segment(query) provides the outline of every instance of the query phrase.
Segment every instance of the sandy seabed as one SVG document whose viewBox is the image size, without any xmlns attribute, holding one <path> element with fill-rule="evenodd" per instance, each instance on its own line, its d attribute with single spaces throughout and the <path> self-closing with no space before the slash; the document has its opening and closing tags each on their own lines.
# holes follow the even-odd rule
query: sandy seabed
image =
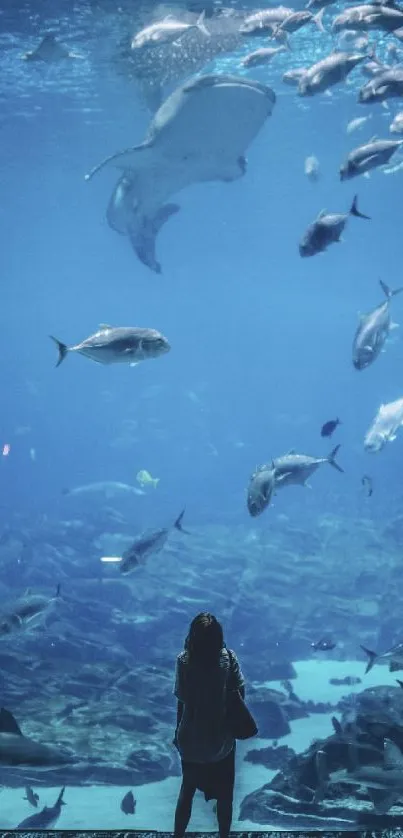
<svg viewBox="0 0 403 838">
<path fill-rule="evenodd" d="M 173 777 L 159 782 L 133 787 L 133 792 L 137 802 L 135 815 L 125 815 L 120 809 L 121 798 L 129 789 L 115 786 L 71 787 L 66 788 L 65 799 L 66 804 L 54 829 L 59 830 L 89 830 L 128 829 L 171 831 L 173 826 L 173 816 L 180 784 L 180 777 Z M 385 666 L 376 666 L 364 677 L 364 661 L 348 661 L 312 660 L 293 663 L 299 677 L 292 682 L 296 693 L 302 701 L 331 702 L 335 704 L 344 695 L 378 685 L 396 685 L 395 673 L 390 673 Z M 270 781 L 276 772 L 244 761 L 245 754 L 252 749 L 267 747 L 273 741 L 257 738 L 237 744 L 237 774 L 235 788 L 233 830 L 245 832 L 250 830 L 264 832 L 272 828 L 278 832 L 278 827 L 237 820 L 241 802 L 245 796 Z M 40 797 L 38 809 L 34 810 L 23 798 L 25 794 L 24 789 L 11 789 L 3 788 L 0 793 L 0 829 L 13 829 L 24 819 L 46 805 L 53 806 L 60 788 L 44 788 L 39 790 Z M 331 714 L 316 714 L 308 718 L 291 722 L 292 733 L 280 740 L 280 745 L 288 745 L 297 752 L 305 750 L 313 739 L 324 738 L 332 733 Z M 188 828 L 192 831 L 216 831 L 216 819 L 213 810 L 214 801 L 206 803 L 202 794 L 198 792 L 195 797 L 191 822 Z M 362 683 L 355 686 L 334 686 L 328 683 L 330 678 L 342 678 L 349 675 L 362 677 Z M 267 685 L 273 688 L 280 688 L 279 682 L 270 681 Z"/>
</svg>

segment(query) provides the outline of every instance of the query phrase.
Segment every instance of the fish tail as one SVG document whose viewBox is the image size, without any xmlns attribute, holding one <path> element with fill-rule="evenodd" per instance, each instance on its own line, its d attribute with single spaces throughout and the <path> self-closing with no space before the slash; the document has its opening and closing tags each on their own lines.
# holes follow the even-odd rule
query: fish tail
<svg viewBox="0 0 403 838">
<path fill-rule="evenodd" d="M 382 289 L 386 296 L 388 300 L 403 291 L 403 287 L 400 287 L 394 290 L 389 287 L 386 283 L 381 280 L 379 280 Z"/>
<path fill-rule="evenodd" d="M 196 26 L 202 34 L 206 36 L 206 37 L 210 37 L 210 32 L 207 28 L 204 22 L 205 16 L 205 11 L 203 10 L 196 22 Z"/>
<path fill-rule="evenodd" d="M 58 583 L 56 588 L 56 592 L 55 596 L 56 598 L 61 597 L 61 583 Z"/>
<path fill-rule="evenodd" d="M 180 531 L 186 533 L 187 531 L 183 529 L 182 525 L 182 521 L 185 513 L 185 509 L 184 508 L 174 523 L 174 528 L 175 528 Z"/>
<path fill-rule="evenodd" d="M 53 336 L 51 334 L 50 337 L 54 342 L 57 345 L 59 354 L 58 360 L 56 364 L 56 368 L 57 367 L 62 363 L 66 356 L 68 351 L 68 346 L 63 343 Z"/>
<path fill-rule="evenodd" d="M 365 653 L 368 657 L 369 658 L 365 672 L 366 675 L 373 667 L 376 660 L 378 656 L 374 651 L 370 650 L 364 646 L 360 644 L 360 647 Z"/>
<path fill-rule="evenodd" d="M 358 206 L 358 195 L 355 195 L 350 209 L 349 212 L 352 215 L 356 217 L 362 218 L 367 220 L 371 220 L 371 217 L 364 214 L 359 211 Z"/>
<path fill-rule="evenodd" d="M 344 469 L 337 463 L 335 459 L 340 447 L 339 443 L 332 451 L 327 458 L 330 465 L 331 465 L 340 472 L 344 474 Z"/>
<path fill-rule="evenodd" d="M 324 8 L 322 8 L 318 13 L 313 16 L 312 20 L 320 31 L 323 33 L 327 32 L 326 31 L 323 22 Z"/>
<path fill-rule="evenodd" d="M 403 689 L 403 681 L 398 679 L 396 679 L 397 684 Z"/>
<path fill-rule="evenodd" d="M 154 487 L 155 489 L 160 481 L 160 478 L 154 478 L 152 481 L 152 483 Z"/>
</svg>

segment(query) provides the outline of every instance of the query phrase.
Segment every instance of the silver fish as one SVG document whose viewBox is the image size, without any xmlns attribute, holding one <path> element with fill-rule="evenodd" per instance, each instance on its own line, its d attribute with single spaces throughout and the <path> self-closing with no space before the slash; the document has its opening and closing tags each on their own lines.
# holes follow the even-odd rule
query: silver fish
<svg viewBox="0 0 403 838">
<path fill-rule="evenodd" d="M 52 829 L 56 823 L 61 813 L 62 806 L 66 804 L 63 798 L 65 788 L 63 786 L 54 805 L 50 807 L 45 806 L 41 811 L 28 817 L 18 824 L 17 829 L 26 829 L 30 828 L 39 829 Z"/>
<path fill-rule="evenodd" d="M 313 154 L 305 159 L 304 168 L 304 172 L 308 179 L 312 182 L 317 182 L 320 177 L 320 165 L 318 159 Z"/>
<path fill-rule="evenodd" d="M 394 133 L 401 134 L 403 133 L 403 111 L 399 111 L 395 116 L 389 128 L 390 132 Z"/>
<path fill-rule="evenodd" d="M 396 151 L 402 146 L 403 140 L 379 140 L 374 138 L 369 142 L 352 150 L 340 167 L 340 180 L 343 181 L 351 179 L 373 169 L 387 164 Z"/>
<path fill-rule="evenodd" d="M 156 358 L 170 350 L 170 346 L 166 338 L 159 332 L 153 329 L 134 327 L 115 327 L 104 324 L 100 330 L 80 343 L 69 347 L 54 337 L 50 336 L 58 347 L 59 355 L 57 367 L 62 363 L 68 352 L 77 352 L 101 364 L 125 363 L 133 366 L 142 361 L 152 358 Z"/>
<path fill-rule="evenodd" d="M 264 511 L 270 503 L 271 498 L 275 487 L 275 470 L 273 464 L 268 464 L 260 467 L 253 473 L 250 479 L 247 496 L 247 506 L 249 513 L 252 517 L 256 517 Z"/>
<path fill-rule="evenodd" d="M 338 444 L 327 457 L 314 457 L 302 454 L 297 454 L 293 451 L 283 456 L 273 460 L 273 465 L 275 472 L 275 490 L 292 485 L 298 485 L 305 486 L 308 479 L 319 467 L 322 463 L 328 463 L 343 474 L 343 470 L 338 464 L 335 459 L 340 446 Z"/>
<path fill-rule="evenodd" d="M 389 98 L 398 98 L 403 96 L 403 69 L 396 67 L 381 73 L 368 81 L 360 90 L 358 96 L 359 103 L 368 104 L 372 104 L 376 102 L 382 102 Z"/>
<path fill-rule="evenodd" d="M 390 300 L 396 295 L 403 291 L 402 287 L 392 291 L 381 279 L 380 282 L 381 287 L 387 299 L 370 312 L 366 314 L 361 315 L 359 324 L 354 337 L 353 344 L 353 365 L 358 371 L 367 368 L 379 355 L 383 347 L 391 329 L 390 310 Z"/>
<path fill-rule="evenodd" d="M 58 584 L 54 598 L 39 594 L 32 594 L 29 589 L 23 596 L 8 605 L 3 606 L 0 612 L 0 638 L 8 638 L 17 632 L 28 630 L 43 620 L 51 607 L 60 598 L 60 586 Z"/>
<path fill-rule="evenodd" d="M 262 48 L 250 53 L 241 60 L 241 66 L 248 67 L 260 66 L 269 63 L 275 55 L 288 50 L 285 46 L 280 46 L 275 48 L 271 47 Z"/>
<path fill-rule="evenodd" d="M 393 402 L 380 405 L 378 412 L 364 439 L 364 446 L 365 450 L 371 453 L 377 453 L 382 450 L 386 443 L 395 440 L 397 431 L 403 424 L 403 397 Z"/>
<path fill-rule="evenodd" d="M 308 227 L 299 244 L 300 257 L 310 257 L 326 250 L 329 245 L 339 242 L 350 215 L 369 220 L 369 216 L 365 215 L 358 210 L 357 203 L 357 196 L 355 196 L 349 212 L 342 214 L 329 214 L 324 210 L 321 211 L 314 222 Z"/>
<path fill-rule="evenodd" d="M 139 496 L 145 495 L 144 491 L 137 487 L 117 481 L 101 481 L 93 483 L 86 484 L 69 489 L 63 489 L 63 495 L 70 496 L 92 495 L 101 494 L 108 500 L 119 496 L 133 494 Z"/>
<path fill-rule="evenodd" d="M 360 63 L 365 60 L 366 56 L 362 54 L 352 54 L 345 52 L 335 52 L 309 67 L 299 81 L 298 92 L 299 96 L 311 96 L 319 93 L 324 92 L 334 85 L 345 80 L 351 71 Z"/>
<path fill-rule="evenodd" d="M 39 795 L 33 791 L 33 790 L 30 786 L 26 786 L 25 788 L 25 792 L 26 796 L 23 799 L 27 800 L 33 807 L 37 808 L 39 799 Z"/>
<path fill-rule="evenodd" d="M 120 572 L 125 575 L 131 573 L 135 567 L 147 560 L 150 556 L 159 553 L 165 545 L 171 530 L 174 528 L 182 532 L 186 532 L 182 526 L 182 522 L 185 510 L 183 510 L 171 527 L 157 530 L 148 531 L 139 536 L 123 554 L 119 567 Z"/>
<path fill-rule="evenodd" d="M 137 49 L 147 47 L 154 47 L 163 44 L 176 42 L 187 33 L 195 28 L 208 38 L 210 33 L 204 23 L 205 13 L 204 10 L 194 24 L 184 22 L 179 20 L 175 20 L 172 16 L 168 16 L 162 20 L 146 27 L 134 36 L 131 43 L 131 49 Z"/>
<path fill-rule="evenodd" d="M 332 30 L 337 33 L 343 29 L 360 29 L 362 30 L 377 29 L 388 32 L 394 31 L 403 25 L 403 13 L 400 9 L 382 5 L 364 4 L 348 8 L 334 18 L 332 25 Z"/>
<path fill-rule="evenodd" d="M 324 11 L 322 8 L 316 15 L 306 9 L 304 10 L 296 11 L 294 12 L 277 25 L 273 31 L 273 36 L 276 37 L 279 32 L 286 32 L 290 34 L 296 32 L 309 23 L 314 23 L 321 32 L 325 32 L 322 20 Z"/>
<path fill-rule="evenodd" d="M 295 12 L 293 9 L 282 6 L 260 10 L 245 18 L 239 29 L 240 33 L 244 35 L 259 35 L 263 34 L 267 31 L 271 31 L 273 26 L 280 23 Z"/>
<path fill-rule="evenodd" d="M 283 82 L 288 85 L 297 87 L 301 79 L 306 72 L 306 68 L 296 68 L 287 71 L 283 74 L 282 79 Z"/>
</svg>

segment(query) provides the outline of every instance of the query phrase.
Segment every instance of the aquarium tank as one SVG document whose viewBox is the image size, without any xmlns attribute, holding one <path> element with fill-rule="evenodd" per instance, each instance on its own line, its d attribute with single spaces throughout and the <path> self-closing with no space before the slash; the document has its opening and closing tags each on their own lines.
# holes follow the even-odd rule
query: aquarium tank
<svg viewBox="0 0 403 838">
<path fill-rule="evenodd" d="M 129 830 L 170 832 L 238 832 L 394 829 L 403 819 L 403 636 L 401 612 L 403 521 L 403 359 L 402 332 L 403 6 L 396 0 L 370 2 L 243 0 L 0 0 L 1 191 L 0 638 L 0 829 Z M 189 629 L 193 619 L 221 639 L 215 658 L 198 659 Z M 231 713 L 246 707 L 257 725 L 255 735 L 236 735 Z"/>
</svg>

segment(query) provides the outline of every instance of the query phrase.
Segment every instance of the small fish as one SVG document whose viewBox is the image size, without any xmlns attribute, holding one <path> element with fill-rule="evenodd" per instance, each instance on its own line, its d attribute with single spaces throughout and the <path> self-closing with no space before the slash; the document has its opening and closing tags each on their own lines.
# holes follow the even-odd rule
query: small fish
<svg viewBox="0 0 403 838">
<path fill-rule="evenodd" d="M 325 638 L 321 638 L 319 641 L 310 643 L 311 648 L 317 651 L 330 651 L 335 648 L 337 644 L 331 640 Z"/>
<path fill-rule="evenodd" d="M 39 799 L 39 795 L 33 791 L 33 790 L 30 786 L 26 786 L 25 788 L 25 792 L 26 796 L 23 799 L 28 801 L 33 807 L 37 808 Z"/>
<path fill-rule="evenodd" d="M 134 797 L 133 793 L 130 789 L 124 796 L 121 802 L 120 807 L 121 811 L 127 814 L 135 814 L 136 808 L 136 801 Z"/>
<path fill-rule="evenodd" d="M 300 257 L 306 257 L 313 256 L 326 250 L 329 245 L 340 242 L 342 234 L 350 216 L 371 220 L 369 216 L 365 215 L 358 210 L 356 195 L 348 212 L 343 214 L 328 214 L 325 210 L 321 211 L 314 222 L 309 225 L 299 244 Z"/>
<path fill-rule="evenodd" d="M 65 787 L 63 787 L 54 805 L 50 807 L 45 806 L 41 811 L 30 816 L 17 825 L 17 829 L 37 828 L 38 829 L 52 829 L 56 823 L 61 813 L 61 809 L 65 802 L 63 798 Z"/>
<path fill-rule="evenodd" d="M 377 453 L 382 450 L 386 443 L 396 439 L 396 434 L 398 429 L 403 426 L 403 397 L 393 402 L 381 405 L 373 422 L 365 436 L 364 443 L 365 450 L 371 453 Z"/>
<path fill-rule="evenodd" d="M 317 182 L 320 177 L 320 165 L 318 159 L 313 155 L 306 157 L 304 165 L 304 172 L 308 179 L 312 182 Z"/>
<path fill-rule="evenodd" d="M 50 336 L 58 347 L 59 355 L 56 367 L 60 366 L 68 352 L 77 352 L 101 364 L 126 363 L 134 366 L 141 361 L 158 357 L 170 350 L 170 346 L 166 338 L 159 332 L 153 329 L 134 327 L 114 327 L 103 324 L 98 331 L 80 343 L 69 347 L 54 337 Z"/>
<path fill-rule="evenodd" d="M 382 654 L 379 654 L 369 649 L 362 645 L 359 646 L 369 658 L 365 672 L 366 675 L 372 668 L 376 662 L 387 662 L 389 665 L 389 671 L 392 672 L 403 669 L 403 643 L 399 643 Z"/>
<path fill-rule="evenodd" d="M 330 437 L 341 422 L 337 417 L 335 420 L 329 420 L 322 426 L 321 431 L 321 437 Z"/>
<path fill-rule="evenodd" d="M 351 120 L 348 124 L 346 130 L 348 134 L 349 134 L 355 131 L 360 128 L 367 122 L 370 117 L 366 116 L 368 117 L 359 117 Z"/>
<path fill-rule="evenodd" d="M 143 469 L 138 472 L 136 476 L 136 480 L 142 487 L 147 486 L 153 486 L 155 489 L 160 481 L 160 478 L 153 478 L 148 471 Z"/>
<path fill-rule="evenodd" d="M 119 567 L 120 572 L 125 575 L 131 572 L 137 566 L 153 555 L 159 553 L 165 545 L 171 530 L 174 528 L 182 532 L 186 533 L 182 526 L 182 522 L 185 510 L 183 510 L 171 527 L 148 531 L 139 536 L 123 554 Z"/>
<path fill-rule="evenodd" d="M 275 55 L 287 50 L 286 46 L 280 46 L 275 48 L 273 47 L 262 48 L 250 53 L 241 60 L 241 66 L 248 68 L 248 67 L 261 66 L 269 63 Z"/>
<path fill-rule="evenodd" d="M 367 497 L 371 497 L 373 493 L 373 482 L 371 477 L 367 475 L 364 475 L 361 480 L 362 485 L 366 491 L 366 495 Z"/>
</svg>

